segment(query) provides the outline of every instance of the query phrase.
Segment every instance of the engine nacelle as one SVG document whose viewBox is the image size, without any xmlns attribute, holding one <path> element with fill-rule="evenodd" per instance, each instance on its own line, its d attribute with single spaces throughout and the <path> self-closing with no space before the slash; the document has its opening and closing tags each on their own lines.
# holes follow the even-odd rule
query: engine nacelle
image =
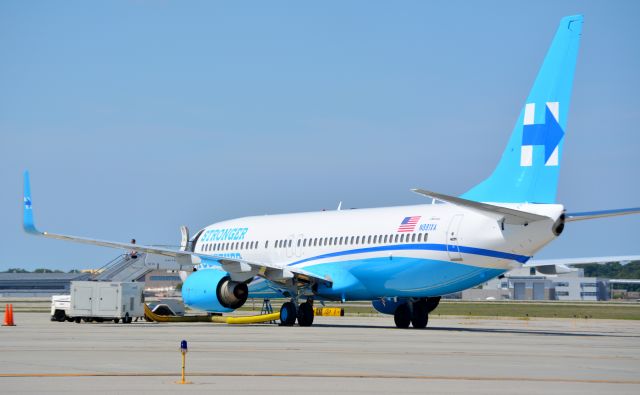
<svg viewBox="0 0 640 395">
<path fill-rule="evenodd" d="M 246 302 L 249 293 L 247 284 L 240 282 L 232 281 L 228 273 L 222 270 L 214 269 L 203 269 L 193 273 L 183 282 L 182 293 L 184 303 L 189 306 L 194 308 L 211 312 L 230 312 L 240 307 Z"/>
</svg>

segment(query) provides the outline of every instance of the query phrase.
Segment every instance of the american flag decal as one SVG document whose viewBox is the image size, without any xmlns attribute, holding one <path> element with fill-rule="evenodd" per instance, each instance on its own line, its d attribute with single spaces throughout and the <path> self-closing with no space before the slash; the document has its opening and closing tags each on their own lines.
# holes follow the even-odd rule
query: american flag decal
<svg viewBox="0 0 640 395">
<path fill-rule="evenodd" d="M 414 216 L 410 217 L 405 217 L 398 228 L 397 232 L 412 232 L 416 229 L 415 228 L 421 217 L 422 216 Z"/>
</svg>

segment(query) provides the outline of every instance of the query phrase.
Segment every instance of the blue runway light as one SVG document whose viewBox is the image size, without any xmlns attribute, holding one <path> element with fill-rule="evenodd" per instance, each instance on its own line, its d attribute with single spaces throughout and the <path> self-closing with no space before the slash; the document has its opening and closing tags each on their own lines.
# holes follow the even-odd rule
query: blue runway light
<svg viewBox="0 0 640 395">
<path fill-rule="evenodd" d="M 182 340 L 180 344 L 180 351 L 184 353 L 186 353 L 188 351 L 188 347 L 187 342 L 186 340 Z"/>
</svg>

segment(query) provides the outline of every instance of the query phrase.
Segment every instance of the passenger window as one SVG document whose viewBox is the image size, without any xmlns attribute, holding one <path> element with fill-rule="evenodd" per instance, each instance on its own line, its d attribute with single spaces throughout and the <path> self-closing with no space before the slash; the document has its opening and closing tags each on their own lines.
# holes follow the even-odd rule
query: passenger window
<svg viewBox="0 0 640 395">
<path fill-rule="evenodd" d="M 371 244 L 372 238 L 372 237 L 370 234 L 367 239 L 367 244 Z"/>
<path fill-rule="evenodd" d="M 383 240 L 385 241 L 383 241 L 386 245 L 387 241 L 388 236 L 386 235 L 384 235 L 384 239 Z"/>
<path fill-rule="evenodd" d="M 356 238 L 356 242 L 354 243 L 359 244 L 360 242 L 360 236 L 357 236 Z"/>
<path fill-rule="evenodd" d="M 267 249 L 268 247 L 269 241 L 267 240 L 266 239 L 264 248 Z"/>
<path fill-rule="evenodd" d="M 397 233 L 395 236 L 395 243 L 397 243 L 399 238 L 399 236 Z"/>
<path fill-rule="evenodd" d="M 424 236 L 424 242 L 427 242 L 428 238 L 428 233 L 425 233 Z"/>
<path fill-rule="evenodd" d="M 415 242 L 416 240 L 416 236 L 415 232 L 412 236 L 412 242 Z"/>
</svg>

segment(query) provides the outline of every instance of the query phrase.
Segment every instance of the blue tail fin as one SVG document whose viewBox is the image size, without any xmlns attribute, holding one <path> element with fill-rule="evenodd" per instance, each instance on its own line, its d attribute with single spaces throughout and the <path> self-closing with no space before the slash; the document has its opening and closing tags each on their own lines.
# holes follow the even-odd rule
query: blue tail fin
<svg viewBox="0 0 640 395">
<path fill-rule="evenodd" d="M 523 202 L 538 203 L 555 203 L 559 171 L 571 92 L 583 21 L 581 14 L 563 18 L 512 133 L 511 137 L 498 165 L 491 176 L 461 196 L 466 199 L 487 202 L 519 203 Z"/>
</svg>

